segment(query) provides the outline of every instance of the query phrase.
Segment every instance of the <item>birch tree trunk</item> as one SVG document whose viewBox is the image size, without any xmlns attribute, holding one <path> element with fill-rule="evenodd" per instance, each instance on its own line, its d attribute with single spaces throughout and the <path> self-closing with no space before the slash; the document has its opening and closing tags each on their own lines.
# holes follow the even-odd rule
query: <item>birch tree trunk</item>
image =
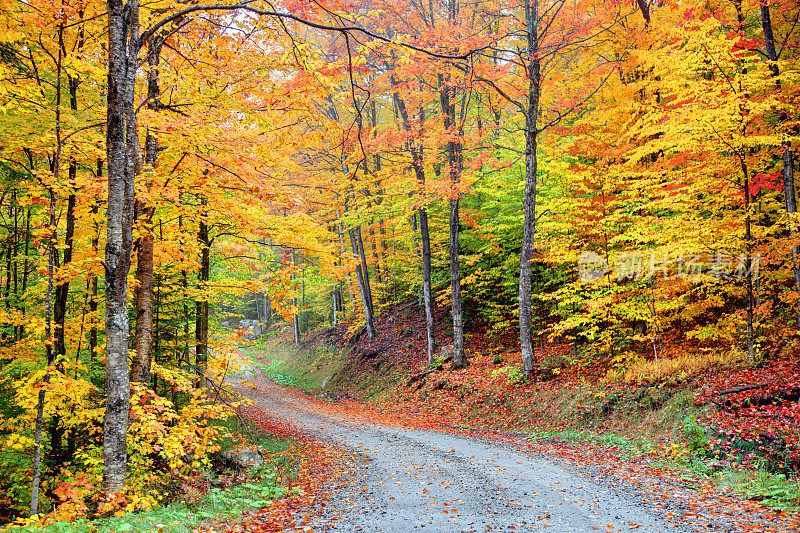
<svg viewBox="0 0 800 533">
<path fill-rule="evenodd" d="M 128 358 L 128 344 L 129 326 L 127 307 L 127 278 L 131 263 L 135 165 L 127 140 L 137 136 L 133 100 L 137 65 L 139 0 L 130 0 L 123 9 L 123 0 L 108 0 L 108 54 L 107 121 L 106 125 L 108 181 L 107 222 L 107 237 L 105 253 L 106 349 L 106 400 L 103 433 L 104 460 L 103 469 L 103 486 L 108 493 L 116 493 L 124 488 L 127 466 L 127 436 L 130 392 Z"/>
<path fill-rule="evenodd" d="M 519 314 L 520 344 L 524 371 L 528 376 L 534 373 L 536 362 L 534 347 L 534 339 L 532 309 L 532 295 L 533 291 L 532 268 L 536 222 L 536 207 L 538 164 L 537 152 L 538 144 L 538 130 L 537 123 L 539 108 L 541 87 L 538 28 L 538 0 L 525 0 L 524 5 L 525 9 L 528 61 L 528 79 L 527 110 L 525 114 L 525 185 L 523 203 L 524 218 L 522 244 L 520 258 L 519 293 Z"/>
</svg>

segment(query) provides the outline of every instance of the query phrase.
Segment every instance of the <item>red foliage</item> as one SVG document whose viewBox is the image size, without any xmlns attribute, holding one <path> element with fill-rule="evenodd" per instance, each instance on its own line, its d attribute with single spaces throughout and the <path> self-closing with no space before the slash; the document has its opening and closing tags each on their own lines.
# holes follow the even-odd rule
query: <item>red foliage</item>
<svg viewBox="0 0 800 533">
<path fill-rule="evenodd" d="M 750 193 L 752 196 L 756 196 L 762 192 L 760 191 L 779 190 L 783 190 L 783 185 L 780 173 L 768 174 L 764 174 L 760 173 L 753 176 L 750 186 Z"/>
<path fill-rule="evenodd" d="M 800 466 L 800 406 L 797 401 L 800 396 L 800 360 L 778 360 L 757 368 L 748 368 L 718 376 L 716 380 L 710 383 L 697 395 L 696 404 L 712 402 L 719 407 L 708 416 L 706 422 L 728 437 L 726 441 L 722 439 L 719 443 L 725 451 L 732 452 L 731 441 L 737 439 L 751 443 L 753 449 L 745 459 L 750 461 L 760 457 L 770 461 L 780 461 L 796 471 Z M 757 388 L 719 396 L 719 392 L 749 385 L 763 385 Z"/>
</svg>

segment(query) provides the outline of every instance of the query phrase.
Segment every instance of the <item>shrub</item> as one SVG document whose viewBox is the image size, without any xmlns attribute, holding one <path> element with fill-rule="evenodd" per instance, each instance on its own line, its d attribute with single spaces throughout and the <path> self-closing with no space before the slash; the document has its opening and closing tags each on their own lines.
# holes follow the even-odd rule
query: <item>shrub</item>
<svg viewBox="0 0 800 533">
<path fill-rule="evenodd" d="M 503 375 L 510 384 L 518 385 L 527 383 L 528 379 L 520 367 L 511 365 L 492 370 L 491 377 L 495 377 Z"/>
</svg>

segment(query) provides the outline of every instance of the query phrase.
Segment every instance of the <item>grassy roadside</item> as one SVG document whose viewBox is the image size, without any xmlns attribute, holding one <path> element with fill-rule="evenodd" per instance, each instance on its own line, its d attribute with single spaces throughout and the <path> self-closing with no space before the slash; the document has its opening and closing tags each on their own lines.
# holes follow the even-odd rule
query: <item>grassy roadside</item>
<svg viewBox="0 0 800 533">
<path fill-rule="evenodd" d="M 241 351 L 262 362 L 262 369 L 275 381 L 314 393 L 348 394 L 379 410 L 389 405 L 411 412 L 426 412 L 464 429 L 496 429 L 526 434 L 532 439 L 554 439 L 576 446 L 586 443 L 612 447 L 620 457 L 646 457 L 652 464 L 678 471 L 689 486 L 714 485 L 723 492 L 731 491 L 775 509 L 800 511 L 800 484 L 797 479 L 759 469 L 743 469 L 734 464 L 715 461 L 713 435 L 695 421 L 702 418 L 703 408 L 694 405 L 695 387 L 621 387 L 584 380 L 556 379 L 542 383 L 530 384 L 512 379 L 496 367 L 489 356 L 470 359 L 475 373 L 439 371 L 417 386 L 406 387 L 407 379 L 419 371 L 414 364 L 348 355 L 348 351 L 320 343 L 310 343 L 308 347 L 299 349 L 290 343 L 273 339 L 264 344 L 248 346 Z M 477 375 L 487 375 L 491 378 L 482 381 Z"/>
<path fill-rule="evenodd" d="M 265 340 L 241 345 L 238 349 L 268 376 L 275 382 L 283 385 L 295 387 L 306 392 L 318 392 L 326 389 L 335 375 L 341 371 L 346 360 L 346 354 L 338 348 L 322 344 L 312 346 L 300 352 L 295 346 L 289 344 L 282 339 L 273 337 Z"/>
<path fill-rule="evenodd" d="M 222 452 L 241 446 L 262 448 L 267 458 L 262 466 L 247 471 L 246 476 L 228 475 L 238 482 L 219 487 L 211 486 L 205 491 L 202 482 L 177 488 L 174 493 L 164 499 L 170 503 L 145 511 L 91 520 L 81 519 L 71 522 L 53 522 L 44 527 L 12 527 L 6 531 L 40 533 L 93 532 L 100 533 L 130 532 L 189 533 L 199 528 L 207 528 L 233 521 L 246 512 L 268 506 L 274 501 L 287 496 L 287 487 L 282 484 L 280 477 L 285 474 L 286 467 L 284 455 L 292 445 L 292 441 L 270 435 L 249 424 L 245 425 L 236 416 L 225 420 L 215 422 L 227 429 L 221 441 Z"/>
</svg>

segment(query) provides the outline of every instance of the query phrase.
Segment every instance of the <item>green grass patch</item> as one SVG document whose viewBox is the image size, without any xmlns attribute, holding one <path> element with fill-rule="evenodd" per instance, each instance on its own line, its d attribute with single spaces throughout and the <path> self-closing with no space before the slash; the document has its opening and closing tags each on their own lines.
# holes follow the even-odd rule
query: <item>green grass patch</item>
<svg viewBox="0 0 800 533">
<path fill-rule="evenodd" d="M 585 430 L 568 429 L 559 431 L 536 431 L 527 435 L 531 440 L 546 440 L 550 439 L 575 444 L 587 443 L 617 448 L 620 450 L 618 456 L 626 458 L 634 457 L 644 455 L 650 453 L 654 448 L 653 443 L 646 439 L 634 439 L 608 432 L 600 433 L 596 433 Z"/>
<path fill-rule="evenodd" d="M 716 481 L 717 487 L 727 487 L 749 499 L 757 501 L 770 508 L 788 511 L 800 511 L 800 480 L 796 478 L 789 478 L 783 474 L 771 474 L 762 470 L 740 469 L 727 469 L 718 474 Z"/>
<path fill-rule="evenodd" d="M 287 451 L 292 444 L 291 440 L 280 438 L 265 432 L 256 425 L 236 416 L 233 416 L 227 419 L 213 421 L 213 424 L 224 429 L 220 440 L 221 452 L 224 452 L 238 446 L 259 446 L 274 454 Z M 257 470 L 252 473 L 257 476 L 260 472 Z"/>
<path fill-rule="evenodd" d="M 324 389 L 332 376 L 341 369 L 345 361 L 345 354 L 337 348 L 323 345 L 300 350 L 295 345 L 288 345 L 279 339 L 268 339 L 240 346 L 240 351 L 249 358 L 272 380 L 282 385 L 295 387 L 305 391 L 318 391 Z"/>
</svg>

